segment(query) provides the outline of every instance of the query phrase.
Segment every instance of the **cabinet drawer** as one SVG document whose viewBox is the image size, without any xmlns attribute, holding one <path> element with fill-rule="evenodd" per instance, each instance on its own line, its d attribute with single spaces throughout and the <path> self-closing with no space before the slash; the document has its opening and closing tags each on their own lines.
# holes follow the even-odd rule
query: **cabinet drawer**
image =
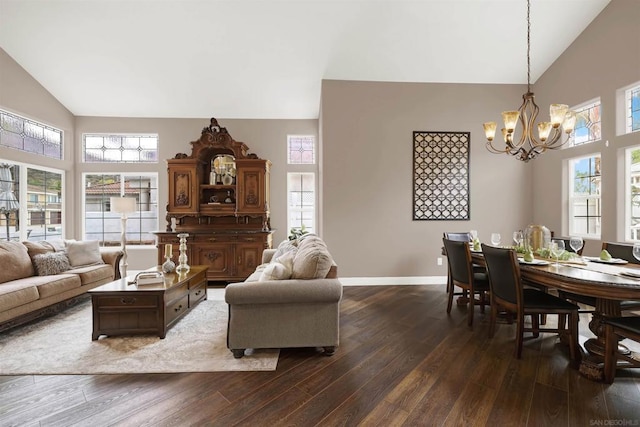
<svg viewBox="0 0 640 427">
<path fill-rule="evenodd" d="M 141 294 L 127 295 L 123 295 L 93 296 L 93 305 L 98 309 L 133 309 L 156 308 L 160 307 L 159 295 L 139 295 Z"/>
<path fill-rule="evenodd" d="M 167 306 L 165 313 L 165 321 L 167 325 L 171 324 L 174 321 L 187 311 L 188 307 L 189 295 L 185 295 L 185 296 Z"/>
<path fill-rule="evenodd" d="M 234 242 L 238 240 L 238 236 L 234 234 L 233 235 L 227 234 L 196 234 L 190 239 L 194 242 L 207 243 L 225 243 Z"/>
</svg>

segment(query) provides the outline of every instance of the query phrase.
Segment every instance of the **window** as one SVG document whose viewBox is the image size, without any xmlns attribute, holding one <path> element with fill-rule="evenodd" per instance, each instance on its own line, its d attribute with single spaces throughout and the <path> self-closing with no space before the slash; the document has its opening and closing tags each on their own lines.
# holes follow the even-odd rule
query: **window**
<svg viewBox="0 0 640 427">
<path fill-rule="evenodd" d="M 316 163 L 315 158 L 315 136 L 304 136 L 288 135 L 288 164 L 304 164 L 311 165 Z"/>
<path fill-rule="evenodd" d="M 576 119 L 575 130 L 571 137 L 570 145 L 575 146 L 593 142 L 601 139 L 601 105 L 599 97 L 598 99 L 571 109 L 576 112 Z"/>
<path fill-rule="evenodd" d="M 0 223 L 3 227 L 0 231 L 0 241 L 9 239 L 19 241 L 25 240 L 36 241 L 58 239 L 63 238 L 62 226 L 63 212 L 62 196 L 64 184 L 63 179 L 63 171 L 51 169 L 44 169 L 38 166 L 15 164 L 10 164 L 0 160 L 0 165 L 8 167 L 0 169 L 0 184 L 3 196 L 0 200 L 0 208 L 8 206 L 9 198 L 14 201 L 8 217 L 4 215 L 0 216 Z"/>
<path fill-rule="evenodd" d="M 157 135 L 115 135 L 83 134 L 83 161 L 89 163 L 157 163 L 158 159 L 158 139 Z"/>
<path fill-rule="evenodd" d="M 625 151 L 625 172 L 626 176 L 625 197 L 625 240 L 640 241 L 640 150 L 640 146 L 629 148 Z"/>
<path fill-rule="evenodd" d="M 585 237 L 590 237 L 599 238 L 601 231 L 601 183 L 600 154 L 596 154 L 588 157 L 577 158 L 569 160 L 569 231 L 570 235 L 579 235 Z"/>
<path fill-rule="evenodd" d="M 0 146 L 11 148 L 56 159 L 62 159 L 63 145 L 62 131 L 28 119 L 0 110 Z"/>
<path fill-rule="evenodd" d="M 299 229 L 303 227 L 310 232 L 317 232 L 316 215 L 317 198 L 316 185 L 316 152 L 315 135 L 287 135 L 287 160 L 289 172 L 287 174 L 287 193 L 288 197 L 287 206 L 288 230 L 294 228 Z"/>
<path fill-rule="evenodd" d="M 304 227 L 307 232 L 315 232 L 315 208 L 316 204 L 315 191 L 315 173 L 287 173 L 288 211 L 288 231 L 292 228 L 300 228 Z"/>
<path fill-rule="evenodd" d="M 640 84 L 630 88 L 625 91 L 626 133 L 630 133 L 640 131 Z"/>
<path fill-rule="evenodd" d="M 155 237 L 153 231 L 158 230 L 158 201 L 157 174 L 88 174 L 83 174 L 84 200 L 84 239 L 89 240 L 98 240 L 102 246 L 116 246 L 120 244 L 121 226 L 121 215 L 110 211 L 110 198 L 122 195 L 136 198 L 137 211 L 127 215 L 127 222 L 126 239 L 128 245 L 155 245 Z"/>
</svg>

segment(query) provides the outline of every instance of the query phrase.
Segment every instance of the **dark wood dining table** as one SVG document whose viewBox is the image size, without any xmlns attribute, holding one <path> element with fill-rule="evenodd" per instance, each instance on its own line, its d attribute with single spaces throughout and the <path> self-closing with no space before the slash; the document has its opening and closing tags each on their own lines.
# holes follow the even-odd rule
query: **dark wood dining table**
<svg viewBox="0 0 640 427">
<path fill-rule="evenodd" d="M 520 264 L 521 277 L 525 285 L 546 289 L 554 289 L 596 298 L 596 305 L 588 328 L 595 334 L 585 342 L 584 347 L 586 351 L 579 368 L 582 375 L 593 380 L 603 380 L 603 365 L 605 342 L 603 319 L 607 317 L 621 316 L 621 301 L 628 300 L 640 300 L 640 280 L 620 274 L 626 269 L 640 272 L 640 265 L 630 264 L 606 264 L 588 261 L 584 265 L 560 262 L 558 266 L 552 261 L 547 265 L 540 265 Z M 640 362 L 640 354 L 635 354 L 625 347 L 619 346 L 620 351 Z M 484 259 L 481 252 L 472 252 L 473 262 L 484 265 Z"/>
</svg>

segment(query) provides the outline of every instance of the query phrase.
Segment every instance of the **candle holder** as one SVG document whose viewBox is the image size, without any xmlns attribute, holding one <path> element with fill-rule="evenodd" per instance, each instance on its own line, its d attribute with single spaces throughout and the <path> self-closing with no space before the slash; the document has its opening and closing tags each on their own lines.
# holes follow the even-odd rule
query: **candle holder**
<svg viewBox="0 0 640 427">
<path fill-rule="evenodd" d="M 178 257 L 179 264 L 176 269 L 176 273 L 186 273 L 190 270 L 190 266 L 187 263 L 188 258 L 186 252 L 187 249 L 186 240 L 189 235 L 188 233 L 181 233 L 176 236 L 180 239 L 179 242 L 179 259 Z"/>
<path fill-rule="evenodd" d="M 175 271 L 176 267 L 175 263 L 172 260 L 170 256 L 165 256 L 165 261 L 162 265 L 162 269 L 163 273 L 172 273 Z"/>
</svg>

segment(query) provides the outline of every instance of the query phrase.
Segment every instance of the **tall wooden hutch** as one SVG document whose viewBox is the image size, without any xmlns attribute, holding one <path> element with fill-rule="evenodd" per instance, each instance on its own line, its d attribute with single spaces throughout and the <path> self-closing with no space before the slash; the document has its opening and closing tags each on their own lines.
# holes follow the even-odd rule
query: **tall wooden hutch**
<svg viewBox="0 0 640 427">
<path fill-rule="evenodd" d="M 237 281 L 246 279 L 261 262 L 263 250 L 272 247 L 269 205 L 270 172 L 271 162 L 249 152 L 247 145 L 232 138 L 224 127 L 219 126 L 216 118 L 211 118 L 211 124 L 203 129 L 199 139 L 190 143 L 192 147 L 191 154 L 178 153 L 174 158 L 167 160 L 169 189 L 166 220 L 166 232 L 157 232 L 158 264 L 163 264 L 165 244 L 172 243 L 173 259 L 176 264 L 179 252 L 179 233 L 188 233 L 187 244 L 188 264 L 193 265 L 208 265 L 207 279 L 211 281 Z"/>
</svg>

